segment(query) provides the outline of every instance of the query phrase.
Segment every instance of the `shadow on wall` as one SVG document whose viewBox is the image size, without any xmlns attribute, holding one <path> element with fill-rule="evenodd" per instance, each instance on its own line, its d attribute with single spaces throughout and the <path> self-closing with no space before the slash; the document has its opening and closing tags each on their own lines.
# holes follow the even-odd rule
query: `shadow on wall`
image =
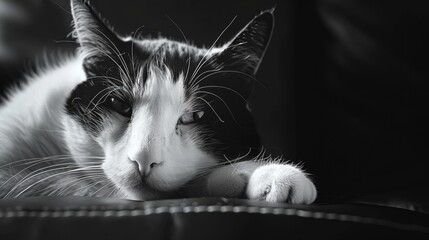
<svg viewBox="0 0 429 240">
<path fill-rule="evenodd" d="M 3 92 L 4 88 L 21 76 L 22 72 L 32 69 L 32 67 L 37 60 L 45 52 L 51 54 L 51 49 L 70 49 L 75 47 L 74 44 L 66 43 L 61 42 L 64 40 L 68 41 L 67 36 L 70 32 L 70 17 L 68 13 L 60 8 L 59 5 L 69 4 L 67 0 L 59 0 L 58 6 L 49 0 L 0 0 L 0 88 Z"/>
</svg>

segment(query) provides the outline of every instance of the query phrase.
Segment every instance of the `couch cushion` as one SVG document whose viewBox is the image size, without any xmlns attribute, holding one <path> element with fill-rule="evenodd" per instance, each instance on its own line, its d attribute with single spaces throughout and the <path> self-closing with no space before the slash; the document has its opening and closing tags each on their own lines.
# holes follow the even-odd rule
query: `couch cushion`
<svg viewBox="0 0 429 240">
<path fill-rule="evenodd" d="M 347 239 L 370 239 L 378 237 L 396 237 L 401 236 L 414 239 L 429 237 L 429 215 L 401 209 L 360 204 L 315 205 L 307 206 L 234 199 L 215 198 L 183 199 L 141 202 L 116 199 L 88 198 L 70 197 L 66 198 L 38 198 L 6 199 L 0 200 L 0 239 L 130 239 L 135 236 L 144 239 L 284 239 L 313 239 L 317 237 L 324 239 L 334 239 L 347 237 Z"/>
</svg>

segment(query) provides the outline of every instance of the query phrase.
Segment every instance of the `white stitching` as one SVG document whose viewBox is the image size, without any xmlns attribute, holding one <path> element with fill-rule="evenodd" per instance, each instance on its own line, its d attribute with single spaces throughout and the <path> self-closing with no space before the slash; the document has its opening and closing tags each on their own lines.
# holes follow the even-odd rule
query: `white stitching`
<svg viewBox="0 0 429 240">
<path fill-rule="evenodd" d="M 178 213 L 209 213 L 218 212 L 225 213 L 232 212 L 236 213 L 265 214 L 293 216 L 308 218 L 331 220 L 351 222 L 380 225 L 410 231 L 416 231 L 429 233 L 429 228 L 424 226 L 413 225 L 382 219 L 345 214 L 330 213 L 286 208 L 247 206 L 221 205 L 198 205 L 192 204 L 192 206 L 173 206 L 147 207 L 140 209 L 99 209 L 92 207 L 77 209 L 58 209 L 50 210 L 44 207 L 42 211 L 32 210 L 24 210 L 19 206 L 14 209 L 10 208 L 4 210 L 0 210 L 0 218 L 17 218 L 28 217 L 51 218 L 84 217 L 117 217 L 140 216 L 144 216 L 167 213 L 173 214 Z"/>
</svg>

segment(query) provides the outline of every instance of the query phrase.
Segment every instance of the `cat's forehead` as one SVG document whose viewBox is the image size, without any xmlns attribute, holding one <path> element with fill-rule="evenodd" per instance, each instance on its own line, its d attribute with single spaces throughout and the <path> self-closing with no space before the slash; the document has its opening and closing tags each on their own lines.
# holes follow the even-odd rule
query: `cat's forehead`
<svg viewBox="0 0 429 240">
<path fill-rule="evenodd" d="M 144 102 L 153 102 L 151 101 L 160 102 L 161 100 L 174 101 L 179 100 L 181 103 L 184 99 L 185 95 L 184 73 L 175 76 L 170 68 L 166 66 L 162 67 L 156 65 L 152 65 L 148 67 L 147 75 L 144 78 L 144 83 L 139 83 L 137 80 L 134 86 L 134 90 L 136 91 L 134 100 L 141 100 Z"/>
<path fill-rule="evenodd" d="M 182 42 L 172 40 L 165 38 L 160 38 L 156 39 L 127 39 L 128 41 L 132 41 L 136 46 L 143 50 L 154 53 L 158 52 L 163 49 L 165 52 L 182 54 L 186 54 L 190 53 L 193 55 L 202 55 L 206 52 L 206 48 L 199 48 L 195 46 Z"/>
<path fill-rule="evenodd" d="M 147 70 L 153 68 L 158 68 L 165 71 L 168 69 L 171 73 L 173 77 L 172 81 L 177 81 L 181 75 L 184 75 L 185 79 L 183 79 L 185 84 L 189 79 L 191 74 L 194 73 L 198 66 L 203 63 L 203 59 L 207 59 L 218 51 L 217 48 L 207 49 L 194 46 L 186 43 L 165 39 L 156 39 L 152 40 L 133 40 L 133 48 L 140 52 L 137 57 L 133 57 L 134 64 L 140 67 L 141 69 L 139 77 L 143 84 L 146 80 L 147 76 Z M 204 66 L 208 67 L 209 63 L 205 63 Z M 142 56 L 139 60 L 138 56 Z"/>
</svg>

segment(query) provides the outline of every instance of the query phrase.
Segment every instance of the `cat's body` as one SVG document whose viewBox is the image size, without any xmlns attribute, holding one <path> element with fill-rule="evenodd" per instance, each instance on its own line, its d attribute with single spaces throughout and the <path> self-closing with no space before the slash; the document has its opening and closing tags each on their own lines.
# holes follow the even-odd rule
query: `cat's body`
<svg viewBox="0 0 429 240">
<path fill-rule="evenodd" d="M 269 40 L 273 23 L 271 11 L 263 12 L 253 20 L 230 42 L 220 47 L 200 48 L 187 44 L 164 39 L 143 40 L 134 38 L 120 39 L 98 19 L 91 8 L 85 3 L 72 0 L 72 7 L 76 36 L 81 45 L 81 53 L 28 78 L 28 83 L 14 90 L 0 108 L 0 197 L 15 197 L 45 195 L 68 195 L 118 197 L 134 199 L 155 199 L 173 196 L 207 196 L 244 197 L 274 201 L 288 201 L 294 203 L 312 203 L 316 197 L 316 189 L 311 181 L 299 168 L 283 163 L 269 161 L 253 154 L 260 148 L 255 127 L 246 102 L 256 72 Z"/>
</svg>

